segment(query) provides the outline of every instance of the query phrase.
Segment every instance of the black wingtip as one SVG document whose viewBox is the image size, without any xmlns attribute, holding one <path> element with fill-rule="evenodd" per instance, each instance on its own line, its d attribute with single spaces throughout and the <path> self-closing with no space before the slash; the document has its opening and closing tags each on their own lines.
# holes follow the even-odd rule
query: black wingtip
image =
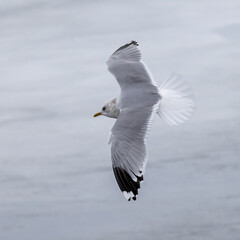
<svg viewBox="0 0 240 240">
<path fill-rule="evenodd" d="M 136 41 L 132 40 L 131 42 L 124 45 L 117 49 L 114 53 L 115 53 L 126 48 L 131 45 L 139 46 L 139 45 Z"/>
<path fill-rule="evenodd" d="M 131 177 L 127 172 L 127 171 L 119 167 L 113 167 L 113 171 L 117 182 L 119 187 L 122 192 L 125 192 L 130 194 L 132 191 L 132 193 L 134 196 L 127 199 L 129 202 L 132 198 L 135 202 L 137 198 L 136 197 L 138 194 L 138 189 L 140 189 L 140 183 L 143 179 L 143 176 L 136 176 L 137 180 L 138 181 L 134 181 Z"/>
<path fill-rule="evenodd" d="M 130 44 L 132 44 L 138 46 L 140 45 L 135 41 L 133 39 Z"/>
</svg>

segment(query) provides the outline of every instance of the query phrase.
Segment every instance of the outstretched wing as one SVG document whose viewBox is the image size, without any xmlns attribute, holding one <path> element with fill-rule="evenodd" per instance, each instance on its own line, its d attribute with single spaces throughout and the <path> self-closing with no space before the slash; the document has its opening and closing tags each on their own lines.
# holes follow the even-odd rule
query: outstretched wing
<svg viewBox="0 0 240 240">
<path fill-rule="evenodd" d="M 132 86 L 133 87 L 137 87 L 133 84 L 140 83 L 147 83 L 152 85 L 156 85 L 151 77 L 149 72 L 144 64 L 140 61 L 141 59 L 141 53 L 138 47 L 138 43 L 136 41 L 132 41 L 116 50 L 110 57 L 107 62 L 107 66 L 109 71 L 115 76 L 121 88 Z"/>
<path fill-rule="evenodd" d="M 125 197 L 129 200 L 131 199 L 136 200 L 140 186 L 140 181 L 142 181 L 147 159 L 145 140 L 150 126 L 157 111 L 160 98 L 158 91 L 143 63 L 140 62 L 141 54 L 138 48 L 138 44 L 134 41 L 121 47 L 112 54 L 107 63 L 109 71 L 114 74 L 121 88 L 121 94 L 118 102 L 120 113 L 111 131 L 109 141 L 111 144 L 111 153 L 113 170 L 118 184 Z"/>
<path fill-rule="evenodd" d="M 153 120 L 158 108 L 158 102 L 157 98 L 153 97 L 152 100 L 152 104 L 148 106 L 141 106 L 143 107 L 125 109 L 121 111 L 116 122 L 113 127 L 111 131 L 110 141 L 111 145 L 111 154 L 113 171 L 120 189 L 124 194 L 124 195 L 129 201 L 131 198 L 135 201 L 138 194 L 138 190 L 140 187 L 140 183 L 143 179 L 143 175 L 144 173 L 147 160 L 146 147 L 146 138 Z"/>
</svg>

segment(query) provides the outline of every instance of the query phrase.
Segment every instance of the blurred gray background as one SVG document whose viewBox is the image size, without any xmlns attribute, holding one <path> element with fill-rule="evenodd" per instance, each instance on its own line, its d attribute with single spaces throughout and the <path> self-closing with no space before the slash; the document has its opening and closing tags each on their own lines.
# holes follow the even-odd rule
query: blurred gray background
<svg viewBox="0 0 240 240">
<path fill-rule="evenodd" d="M 12 0 L 0 2 L 0 240 L 80 240 L 131 239 L 145 240 L 149 239 L 180 240 L 240 240 L 240 135 L 240 0 L 218 0 L 128 1 L 26 0 Z M 148 141 L 149 160 L 141 190 L 137 202 L 127 202 L 118 188 L 111 168 L 110 151 L 107 141 L 110 129 L 114 123 L 113 119 L 92 117 L 104 104 L 118 95 L 119 88 L 113 76 L 107 71 L 105 63 L 112 52 L 132 39 L 139 42 L 144 59 L 159 84 L 175 71 L 182 74 L 192 87 L 197 103 L 197 109 L 192 119 L 185 124 L 171 128 L 156 117 Z"/>
</svg>

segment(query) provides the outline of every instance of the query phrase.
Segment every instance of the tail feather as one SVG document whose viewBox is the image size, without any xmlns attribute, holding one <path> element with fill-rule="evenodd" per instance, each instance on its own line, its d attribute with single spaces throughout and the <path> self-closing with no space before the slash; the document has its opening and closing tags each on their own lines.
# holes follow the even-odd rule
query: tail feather
<svg viewBox="0 0 240 240">
<path fill-rule="evenodd" d="M 182 76 L 178 74 L 173 74 L 166 81 L 162 83 L 159 89 L 160 94 L 162 98 L 161 98 L 159 107 L 158 114 L 164 121 L 170 125 L 177 125 L 184 122 L 189 119 L 192 115 L 194 111 L 195 107 L 195 103 L 192 92 L 190 88 L 187 83 L 182 80 Z"/>
</svg>

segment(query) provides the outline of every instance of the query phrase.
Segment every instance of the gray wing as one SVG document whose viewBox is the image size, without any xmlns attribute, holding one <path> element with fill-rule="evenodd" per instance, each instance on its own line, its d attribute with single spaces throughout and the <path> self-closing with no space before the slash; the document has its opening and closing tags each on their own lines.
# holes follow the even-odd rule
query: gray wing
<svg viewBox="0 0 240 240">
<path fill-rule="evenodd" d="M 128 200 L 132 199 L 136 201 L 136 197 L 138 194 L 138 190 L 140 187 L 140 183 L 143 179 L 143 176 L 147 159 L 146 152 L 146 137 L 150 126 L 158 108 L 158 104 L 152 106 L 147 109 L 143 107 L 142 109 L 133 109 L 131 108 L 121 111 L 119 116 L 111 131 L 110 141 L 111 145 L 111 151 L 112 165 L 114 173 L 116 179 L 120 189 Z"/>
<path fill-rule="evenodd" d="M 115 76 L 121 88 L 129 87 L 131 84 L 134 88 L 133 84 L 148 84 L 156 86 L 156 85 L 151 76 L 145 65 L 140 61 L 141 59 L 141 53 L 138 47 L 138 46 L 137 42 L 133 41 L 116 50 L 110 57 L 107 62 L 107 66 L 109 71 Z"/>
<path fill-rule="evenodd" d="M 149 74 L 144 66 L 140 61 L 140 52 L 136 46 L 136 42 L 132 42 L 118 49 L 108 60 L 108 68 L 115 76 L 121 88 L 121 94 L 118 103 L 120 109 L 120 113 L 111 131 L 109 141 L 111 144 L 111 152 L 113 171 L 120 189 L 128 200 L 132 199 L 136 200 L 140 186 L 140 181 L 142 181 L 147 159 L 146 148 L 146 139 L 149 128 L 156 113 L 157 112 L 160 98 L 157 87 L 153 84 Z"/>
</svg>

